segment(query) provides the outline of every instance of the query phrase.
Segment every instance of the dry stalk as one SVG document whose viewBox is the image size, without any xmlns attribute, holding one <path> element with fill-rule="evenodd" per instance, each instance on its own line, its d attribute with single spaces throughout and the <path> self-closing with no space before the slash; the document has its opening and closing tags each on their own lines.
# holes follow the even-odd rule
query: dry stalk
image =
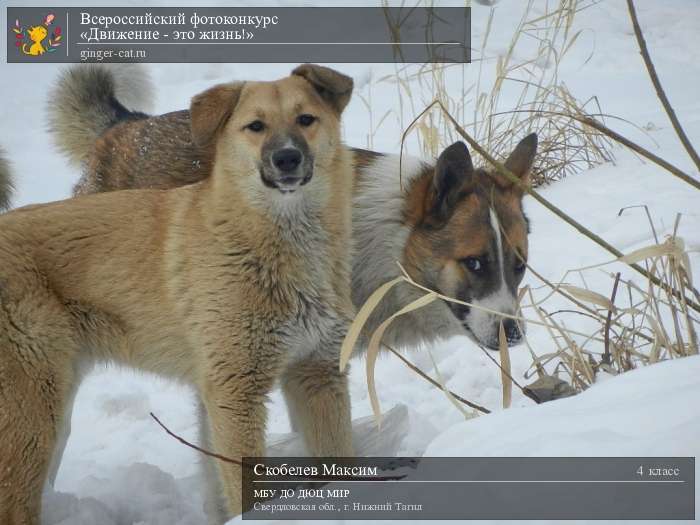
<svg viewBox="0 0 700 525">
<path fill-rule="evenodd" d="M 678 137 L 689 155 L 695 164 L 698 170 L 700 170 L 700 157 L 687 136 L 677 117 L 675 112 L 668 99 L 661 83 L 650 55 L 637 16 L 633 0 L 627 0 L 628 9 L 633 26 L 636 38 L 647 70 L 658 97 L 669 118 Z"/>
<path fill-rule="evenodd" d="M 442 388 L 440 384 L 415 365 L 399 352 L 395 349 L 385 343 L 381 343 L 385 348 L 401 360 L 407 367 L 434 386 Z M 460 402 L 467 406 L 485 414 L 492 413 L 489 409 L 472 402 L 450 390 L 450 395 Z"/>
<path fill-rule="evenodd" d="M 231 458 L 212 452 L 190 442 L 173 432 L 156 416 L 151 411 L 150 415 L 166 433 L 181 443 L 203 454 L 221 461 L 234 464 L 243 467 L 250 468 L 254 468 L 254 465 L 243 462 L 242 460 Z"/>
</svg>

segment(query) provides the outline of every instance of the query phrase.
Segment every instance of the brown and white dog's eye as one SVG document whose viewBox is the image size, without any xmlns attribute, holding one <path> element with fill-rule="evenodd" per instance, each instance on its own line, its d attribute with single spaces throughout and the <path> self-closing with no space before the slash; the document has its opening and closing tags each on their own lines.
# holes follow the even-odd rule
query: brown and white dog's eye
<svg viewBox="0 0 700 525">
<path fill-rule="evenodd" d="M 463 259 L 462 258 L 461 262 L 467 269 L 476 274 L 483 272 L 485 267 L 485 262 L 484 258 L 480 257 L 467 257 Z"/>
<path fill-rule="evenodd" d="M 256 133 L 262 132 L 265 128 L 265 124 L 261 121 L 260 120 L 256 120 L 246 125 L 245 128 Z"/>
<path fill-rule="evenodd" d="M 524 273 L 526 269 L 526 265 L 525 261 L 521 260 L 518 260 L 515 265 L 514 269 L 516 274 L 520 274 Z"/>
<path fill-rule="evenodd" d="M 302 114 L 297 117 L 297 122 L 300 126 L 304 127 L 308 127 L 312 125 L 317 119 L 318 118 L 314 116 L 309 114 Z"/>
</svg>

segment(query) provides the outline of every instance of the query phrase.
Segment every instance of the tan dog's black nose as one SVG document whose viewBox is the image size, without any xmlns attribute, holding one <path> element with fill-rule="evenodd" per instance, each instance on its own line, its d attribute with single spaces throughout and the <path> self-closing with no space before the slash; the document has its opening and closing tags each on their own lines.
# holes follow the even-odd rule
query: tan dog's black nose
<svg viewBox="0 0 700 525">
<path fill-rule="evenodd" d="M 297 148 L 285 148 L 275 152 L 272 156 L 272 162 L 276 168 L 283 172 L 290 172 L 296 170 L 302 161 L 302 154 Z"/>
<path fill-rule="evenodd" d="M 284 193 L 292 193 L 309 182 L 313 175 L 313 157 L 309 154 L 305 142 L 292 140 L 287 146 L 279 146 L 274 142 L 288 142 L 279 139 L 272 142 L 264 148 L 263 156 L 265 160 L 262 165 L 261 176 L 266 187 L 275 188 Z"/>
</svg>

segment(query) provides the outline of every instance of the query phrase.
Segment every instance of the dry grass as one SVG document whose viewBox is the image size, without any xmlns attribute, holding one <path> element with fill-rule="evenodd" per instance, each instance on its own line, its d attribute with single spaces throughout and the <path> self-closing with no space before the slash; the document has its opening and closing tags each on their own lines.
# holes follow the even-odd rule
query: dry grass
<svg viewBox="0 0 700 525">
<path fill-rule="evenodd" d="M 536 291 L 525 286 L 520 292 L 521 308 L 517 316 L 507 316 L 519 322 L 543 326 L 551 342 L 550 349 L 534 348 L 525 340 L 533 362 L 524 377 L 529 380 L 537 376 L 536 388 L 522 387 L 512 376 L 507 346 L 501 340 L 500 363 L 487 354 L 501 370 L 504 408 L 510 406 L 512 385 L 539 402 L 586 390 L 602 374 L 615 375 L 664 360 L 698 354 L 697 326 L 700 309 L 700 295 L 693 285 L 691 263 L 683 239 L 677 235 L 680 215 L 671 234 L 660 240 L 649 212 L 645 210 L 655 243 L 625 255 L 528 187 L 535 199 L 615 256 L 597 266 L 568 270 L 560 282 L 551 282 L 528 263 L 529 272 L 543 283 L 537 289 L 546 291 L 543 297 L 536 297 Z M 413 133 L 424 155 L 434 155 L 460 136 L 502 175 L 513 177 L 499 162 L 525 134 L 536 130 L 540 138 L 540 150 L 533 171 L 533 187 L 553 181 L 613 159 L 611 148 L 613 140 L 654 161 L 660 168 L 692 185 L 698 181 L 611 130 L 596 118 L 604 117 L 594 95 L 582 104 L 574 98 L 558 77 L 558 68 L 581 34 L 572 32 L 574 14 L 588 7 L 577 0 L 560 0 L 546 4 L 549 9 L 535 18 L 530 0 L 506 53 L 496 61 L 495 81 L 485 90 L 480 84 L 486 61 L 481 59 L 476 84 L 463 90 L 458 100 L 448 95 L 447 83 L 448 71 L 460 67 L 465 78 L 465 65 L 445 64 L 397 66 L 396 76 L 381 78 L 377 82 L 395 82 L 400 106 L 395 114 L 405 132 L 401 146 L 409 133 Z M 416 282 L 403 270 L 403 275 L 379 288 L 361 309 L 342 348 L 341 369 L 346 365 L 364 323 L 383 296 L 399 282 L 406 282 L 426 293 L 382 323 L 371 338 L 367 355 L 367 381 L 373 409 L 378 418 L 380 411 L 374 376 L 374 367 L 385 330 L 395 318 L 439 300 L 479 307 L 441 294 Z M 533 37 L 538 43 L 536 57 L 527 61 L 515 61 L 520 40 Z M 489 411 L 446 389 L 438 371 L 437 381 L 449 400 L 461 409 L 466 418 L 475 414 L 462 409 L 461 404 Z M 609 275 L 609 285 L 594 290 L 587 284 L 594 272 Z M 620 266 L 627 266 L 643 276 L 642 285 L 623 275 Z M 492 9 L 480 49 L 483 58 L 494 19 Z M 589 319 L 585 329 L 574 330 L 566 324 L 579 317 Z M 401 120 L 406 111 L 420 116 L 407 125 Z M 432 93 L 434 100 L 420 99 L 413 92 Z M 569 303 L 565 309 L 552 307 L 563 298 Z M 511 101 L 511 107 L 503 108 L 505 100 Z"/>
<path fill-rule="evenodd" d="M 473 64 L 423 64 L 397 65 L 395 73 L 376 80 L 395 84 L 399 106 L 394 113 L 402 129 L 407 129 L 404 114 L 416 114 L 434 100 L 438 100 L 483 146 L 497 158 L 503 159 L 525 135 L 537 131 L 540 145 L 538 158 L 531 175 L 535 187 L 613 160 L 610 140 L 605 134 L 584 124 L 581 118 L 589 115 L 604 116 L 595 95 L 582 102 L 575 98 L 559 77 L 559 66 L 575 46 L 581 32 L 573 32 L 572 26 L 575 14 L 592 4 L 575 0 L 562 0 L 545 3 L 545 13 L 535 15 L 532 0 L 525 2 L 523 14 L 506 51 L 494 59 L 486 54 L 496 11 L 492 7 L 482 41 L 473 43 L 480 46 Z M 409 126 L 416 134 L 420 150 L 424 156 L 435 156 L 445 147 L 458 138 L 451 123 L 439 112 L 430 111 Z M 531 58 L 519 58 L 528 42 L 536 42 L 536 50 L 527 53 Z M 461 76 L 461 91 L 457 94 L 447 86 Z M 383 114 L 375 128 L 373 121 L 370 127 L 372 136 L 389 114 Z M 476 68 L 476 82 L 469 86 L 467 79 L 475 75 Z M 400 25 L 392 28 L 393 34 L 400 35 Z M 484 85 L 484 78 L 490 79 L 489 85 Z"/>
<path fill-rule="evenodd" d="M 674 232 L 665 239 L 630 253 L 619 259 L 591 267 L 567 271 L 566 277 L 577 274 L 583 286 L 576 286 L 563 282 L 559 283 L 543 282 L 552 292 L 536 302 L 528 289 L 529 303 L 522 306 L 523 310 L 534 312 L 540 320 L 545 320 L 554 328 L 549 331 L 552 342 L 552 351 L 541 354 L 533 362 L 528 378 L 535 373 L 542 375 L 547 364 L 555 373 L 560 372 L 576 391 L 584 390 L 594 382 L 600 373 L 616 375 L 629 370 L 664 360 L 698 354 L 698 343 L 696 329 L 699 320 L 687 303 L 686 296 L 699 296 L 692 285 L 692 270 L 689 257 L 682 238 L 677 236 L 678 220 Z M 642 286 L 611 271 L 609 267 L 621 262 L 626 264 L 643 263 L 651 275 L 657 276 L 660 286 L 648 279 Z M 594 321 L 597 326 L 585 339 L 576 341 L 561 320 L 563 314 L 584 316 Z M 603 270 L 610 277 L 610 289 L 603 291 L 592 291 L 586 284 L 586 275 Z M 546 306 L 553 293 L 561 293 L 573 303 L 570 309 L 551 311 Z M 675 289 L 680 292 L 679 297 L 671 291 Z"/>
</svg>

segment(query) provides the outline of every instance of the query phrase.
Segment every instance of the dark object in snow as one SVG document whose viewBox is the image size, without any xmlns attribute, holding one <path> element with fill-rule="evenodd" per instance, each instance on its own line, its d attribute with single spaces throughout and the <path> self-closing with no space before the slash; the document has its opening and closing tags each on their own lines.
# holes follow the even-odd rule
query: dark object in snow
<svg viewBox="0 0 700 525">
<path fill-rule="evenodd" d="M 538 403 L 541 403 L 575 395 L 576 391 L 566 382 L 554 376 L 546 375 L 543 377 L 539 378 L 530 385 L 523 388 L 523 393 Z"/>
</svg>

